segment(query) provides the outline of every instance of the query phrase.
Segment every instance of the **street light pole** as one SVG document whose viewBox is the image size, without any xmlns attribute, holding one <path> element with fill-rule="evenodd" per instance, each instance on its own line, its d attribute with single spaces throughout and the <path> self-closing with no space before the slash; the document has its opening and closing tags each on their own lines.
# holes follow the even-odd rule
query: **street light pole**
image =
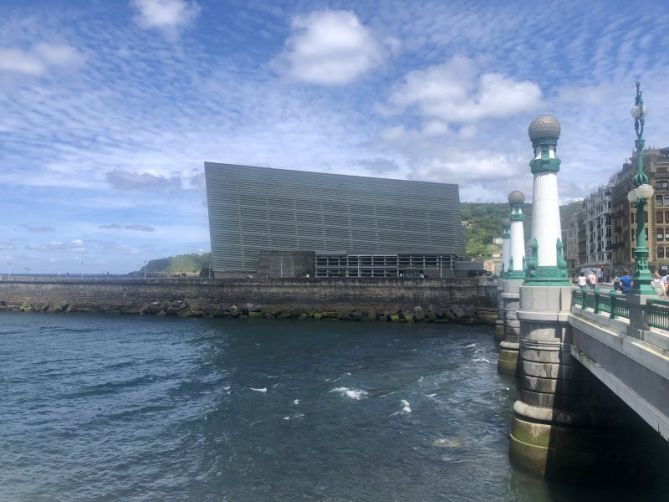
<svg viewBox="0 0 669 502">
<path fill-rule="evenodd" d="M 643 157 L 643 151 L 645 143 L 643 136 L 644 125 L 647 108 L 643 102 L 642 93 L 640 89 L 640 82 L 636 82 L 636 91 L 635 104 L 631 111 L 633 117 L 635 121 L 635 128 L 636 136 L 635 145 L 637 160 L 637 170 L 633 178 L 633 182 L 636 188 L 628 194 L 628 200 L 636 205 L 636 245 L 634 253 L 635 266 L 632 291 L 636 294 L 656 294 L 652 284 L 652 277 L 648 268 L 649 251 L 647 246 L 645 232 L 645 210 L 646 200 L 653 196 L 654 190 L 652 186 L 648 184 L 649 179 L 644 170 Z"/>
</svg>

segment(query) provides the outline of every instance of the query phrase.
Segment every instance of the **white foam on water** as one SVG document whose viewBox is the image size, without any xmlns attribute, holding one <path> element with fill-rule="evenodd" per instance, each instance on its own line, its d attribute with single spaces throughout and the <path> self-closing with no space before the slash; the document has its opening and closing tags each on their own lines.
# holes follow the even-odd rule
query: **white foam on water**
<svg viewBox="0 0 669 502">
<path fill-rule="evenodd" d="M 466 348 L 472 348 L 477 346 L 477 344 L 476 343 L 473 343 L 469 344 L 463 347 Z"/>
<path fill-rule="evenodd" d="M 410 403 L 406 400 L 401 400 L 401 403 L 403 407 L 402 410 L 403 413 L 407 413 L 407 414 L 412 412 L 412 410 L 410 406 Z"/>
<path fill-rule="evenodd" d="M 304 417 L 304 414 L 302 413 L 295 413 L 295 414 L 284 416 L 283 419 L 285 421 L 302 418 Z"/>
<path fill-rule="evenodd" d="M 299 405 L 300 403 L 300 399 L 295 399 L 293 402 L 294 405 Z"/>
<path fill-rule="evenodd" d="M 335 392 L 354 400 L 359 400 L 364 397 L 368 395 L 368 391 L 357 389 L 350 389 L 346 387 L 338 387 L 331 390 L 330 392 Z"/>
<path fill-rule="evenodd" d="M 464 446 L 462 440 L 456 436 L 451 438 L 442 438 L 436 439 L 432 442 L 432 446 L 443 448 L 461 448 Z"/>
<path fill-rule="evenodd" d="M 250 390 L 258 392 L 265 393 L 267 392 L 267 388 L 265 387 L 261 388 L 250 388 Z"/>
<path fill-rule="evenodd" d="M 432 398 L 436 397 L 438 395 L 435 393 L 431 393 L 433 394 L 428 394 L 425 396 Z"/>
<path fill-rule="evenodd" d="M 481 358 L 483 357 L 479 358 L 476 358 L 472 359 L 472 362 L 481 362 L 490 363 L 491 361 L 485 358 Z"/>
</svg>

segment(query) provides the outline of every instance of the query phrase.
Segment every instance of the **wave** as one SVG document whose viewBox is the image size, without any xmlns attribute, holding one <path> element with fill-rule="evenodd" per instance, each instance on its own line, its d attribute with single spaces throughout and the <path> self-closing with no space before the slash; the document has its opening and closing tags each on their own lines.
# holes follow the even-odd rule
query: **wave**
<svg viewBox="0 0 669 502">
<path fill-rule="evenodd" d="M 334 392 L 355 400 L 359 400 L 368 395 L 367 391 L 359 389 L 350 389 L 346 387 L 338 387 L 331 390 L 330 392 Z"/>
<path fill-rule="evenodd" d="M 267 387 L 259 388 L 254 388 L 250 387 L 250 390 L 257 392 L 264 393 L 268 392 L 267 391 Z"/>
<path fill-rule="evenodd" d="M 283 420 L 286 421 L 303 418 L 305 415 L 302 413 L 294 413 L 294 414 L 285 416 L 284 415 Z"/>
</svg>

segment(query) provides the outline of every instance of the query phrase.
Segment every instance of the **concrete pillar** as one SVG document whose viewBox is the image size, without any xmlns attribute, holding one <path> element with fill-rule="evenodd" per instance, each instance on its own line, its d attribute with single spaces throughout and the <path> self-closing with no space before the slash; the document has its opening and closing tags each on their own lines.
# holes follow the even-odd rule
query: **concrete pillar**
<svg viewBox="0 0 669 502">
<path fill-rule="evenodd" d="M 511 237 L 511 222 L 509 218 L 503 218 L 502 223 L 502 277 L 506 277 L 509 271 L 509 267 L 511 247 L 510 241 Z"/>
<path fill-rule="evenodd" d="M 509 218 L 504 218 L 502 221 L 502 270 L 500 276 L 500 282 L 498 288 L 498 315 L 495 326 L 495 336 L 497 341 L 500 342 L 504 339 L 504 321 L 505 317 L 504 308 L 504 304 L 502 296 L 504 289 L 504 283 L 509 271 L 510 251 L 511 247 L 510 243 L 511 233 L 511 222 Z"/>
<path fill-rule="evenodd" d="M 523 222 L 524 218 L 522 208 L 525 198 L 523 193 L 519 191 L 514 191 L 509 194 L 508 199 L 511 209 L 509 218 L 510 222 L 509 269 L 507 273 L 502 298 L 504 313 L 504 337 L 500 344 L 500 349 L 498 361 L 498 371 L 503 374 L 516 374 L 519 349 L 520 322 L 515 314 L 519 307 L 519 289 L 525 278 L 525 243 Z"/>
<path fill-rule="evenodd" d="M 517 317 L 517 311 L 519 307 L 519 289 L 523 282 L 523 279 L 508 279 L 504 281 L 504 289 L 501 295 L 504 312 L 503 338 L 500 344 L 500 350 L 498 360 L 498 371 L 503 374 L 511 375 L 515 375 L 517 371 L 517 365 L 519 350 L 520 322 Z"/>
<path fill-rule="evenodd" d="M 497 342 L 501 342 L 504 338 L 504 305 L 502 296 L 504 288 L 505 279 L 500 279 L 497 288 L 497 301 L 498 299 L 497 308 L 498 306 L 497 318 L 495 324 L 495 337 Z"/>
</svg>

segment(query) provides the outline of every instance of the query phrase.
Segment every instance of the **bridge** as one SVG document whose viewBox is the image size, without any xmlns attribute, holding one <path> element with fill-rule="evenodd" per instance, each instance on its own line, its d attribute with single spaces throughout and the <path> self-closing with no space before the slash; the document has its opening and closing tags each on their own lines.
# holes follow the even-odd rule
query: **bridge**
<svg viewBox="0 0 669 502">
<path fill-rule="evenodd" d="M 510 458 L 518 465 L 547 477 L 586 476 L 617 472 L 645 476 L 654 468 L 654 475 L 662 475 L 658 470 L 669 461 L 669 301 L 653 295 L 623 294 L 616 292 L 575 288 L 569 285 L 541 286 L 527 282 L 518 288 L 515 315 L 519 328 L 516 371 L 519 379 L 520 399 L 513 404 L 514 415 L 510 437 Z M 508 349 L 513 343 L 506 341 L 501 343 L 500 362 L 511 353 Z M 505 301 L 514 295 L 503 295 Z M 500 363 L 500 370 L 508 367 Z"/>
<path fill-rule="evenodd" d="M 620 294 L 613 290 L 607 291 L 584 289 L 572 291 L 571 314 L 568 321 L 572 329 L 571 355 L 660 434 L 665 440 L 669 440 L 669 299 Z"/>
</svg>

